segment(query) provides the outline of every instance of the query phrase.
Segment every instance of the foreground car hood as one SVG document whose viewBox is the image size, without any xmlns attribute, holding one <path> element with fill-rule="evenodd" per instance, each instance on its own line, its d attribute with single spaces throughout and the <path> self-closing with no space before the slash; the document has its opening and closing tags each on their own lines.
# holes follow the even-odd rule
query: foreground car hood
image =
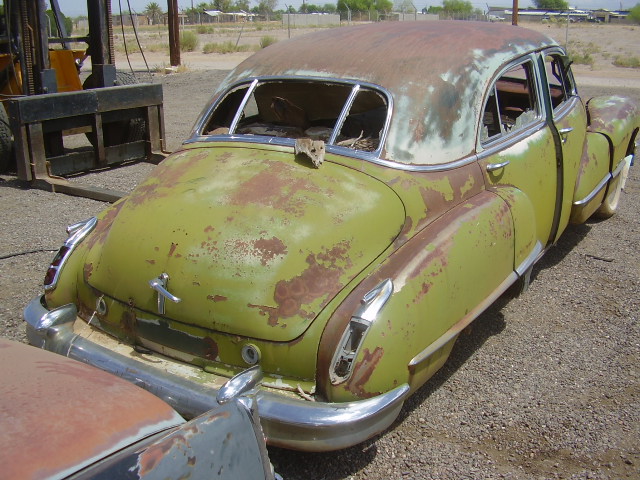
<svg viewBox="0 0 640 480">
<path fill-rule="evenodd" d="M 184 423 L 183 419 L 168 405 L 149 393 L 119 378 L 90 366 L 37 348 L 0 338 L 0 381 L 3 390 L 0 396 L 0 459 L 4 473 L 2 478 L 64 478 L 146 437 Z"/>
<path fill-rule="evenodd" d="M 340 290 L 388 247 L 400 231 L 404 221 L 404 208 L 397 196 L 388 186 L 371 177 L 349 168 L 327 161 L 318 170 L 297 159 L 288 151 L 270 149 L 210 147 L 185 150 L 167 159 L 130 196 L 107 213 L 88 240 L 91 249 L 85 261 L 85 281 L 98 290 L 138 309 L 158 316 L 158 294 L 150 288 L 149 281 L 164 273 L 168 275 L 167 290 L 181 299 L 180 304 L 166 300 L 166 318 L 212 330 L 267 340 L 288 341 L 300 336 L 319 313 Z"/>
</svg>

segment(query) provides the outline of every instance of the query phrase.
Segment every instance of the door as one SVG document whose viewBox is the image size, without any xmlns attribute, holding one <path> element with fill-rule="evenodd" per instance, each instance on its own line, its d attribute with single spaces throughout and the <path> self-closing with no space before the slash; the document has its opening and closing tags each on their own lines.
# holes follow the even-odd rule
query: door
<svg viewBox="0 0 640 480">
<path fill-rule="evenodd" d="M 558 133 L 560 147 L 562 151 L 561 179 L 562 183 L 562 195 L 558 205 L 561 210 L 558 221 L 558 227 L 551 241 L 555 242 L 566 227 L 569 221 L 577 176 L 583 152 L 586 133 L 587 115 L 585 107 L 577 93 L 575 84 L 568 59 L 558 47 L 543 52 L 542 57 L 544 64 L 543 84 L 546 78 L 546 88 L 549 93 L 550 107 L 552 111 L 552 120 Z"/>
<path fill-rule="evenodd" d="M 523 58 L 504 69 L 487 92 L 481 125 L 479 163 L 484 172 L 487 187 L 502 197 L 509 204 L 515 227 L 514 242 L 515 253 L 514 268 L 519 274 L 533 264 L 555 233 L 558 221 L 556 217 L 559 173 L 558 168 L 561 158 L 553 129 L 545 120 L 542 84 L 536 80 L 535 56 L 531 55 Z"/>
</svg>

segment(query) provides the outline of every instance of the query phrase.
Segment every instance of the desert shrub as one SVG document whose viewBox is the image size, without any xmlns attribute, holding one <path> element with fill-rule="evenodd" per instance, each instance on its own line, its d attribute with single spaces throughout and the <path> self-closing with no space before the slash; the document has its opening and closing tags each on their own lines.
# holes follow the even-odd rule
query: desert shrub
<svg viewBox="0 0 640 480">
<path fill-rule="evenodd" d="M 268 36 L 262 36 L 260 40 L 260 46 L 261 48 L 265 48 L 277 42 L 277 40 L 275 37 L 266 35 Z"/>
<path fill-rule="evenodd" d="M 181 34 L 180 41 L 180 50 L 186 52 L 191 52 L 195 50 L 198 44 L 198 37 L 196 33 L 190 30 L 186 30 Z"/>
<path fill-rule="evenodd" d="M 582 53 L 574 53 L 570 55 L 571 60 L 576 64 L 588 65 L 593 66 L 594 62 L 594 59 L 589 52 L 584 52 Z"/>
<path fill-rule="evenodd" d="M 198 25 L 195 31 L 199 34 L 213 34 L 214 30 L 213 26 L 207 25 Z"/>
<path fill-rule="evenodd" d="M 621 56 L 617 56 L 614 60 L 613 63 L 615 66 L 629 68 L 640 68 L 640 57 L 629 56 L 625 57 Z"/>
<path fill-rule="evenodd" d="M 220 43 L 208 43 L 204 45 L 203 49 L 203 53 L 208 54 L 212 53 L 216 53 L 225 54 L 230 53 L 248 51 L 250 46 L 244 45 L 240 45 L 236 47 L 235 43 L 230 41 Z"/>
</svg>

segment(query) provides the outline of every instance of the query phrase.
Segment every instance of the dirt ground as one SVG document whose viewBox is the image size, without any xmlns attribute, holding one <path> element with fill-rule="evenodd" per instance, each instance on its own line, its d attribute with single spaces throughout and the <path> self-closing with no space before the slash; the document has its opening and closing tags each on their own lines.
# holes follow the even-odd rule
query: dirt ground
<svg viewBox="0 0 640 480">
<path fill-rule="evenodd" d="M 398 419 L 387 432 L 365 443 L 340 452 L 312 454 L 270 449 L 272 462 L 285 479 L 471 479 L 492 478 L 523 479 L 603 479 L 640 478 L 640 270 L 640 173 L 637 164 L 630 176 L 619 213 L 611 219 L 568 228 L 558 244 L 537 264 L 530 289 L 517 299 L 501 299 L 473 323 L 459 339 L 446 366 L 408 401 Z M 0 199 L 5 209 L 0 222 L 0 335 L 23 340 L 22 307 L 41 291 L 42 277 L 54 251 L 65 238 L 64 226 L 99 212 L 106 204 L 27 188 L 11 176 L 0 176 Z M 573 66 L 582 97 L 623 93 L 640 101 L 640 70 L 616 68 L 610 64 L 616 55 L 638 55 L 640 27 L 571 24 L 568 31 L 569 47 L 591 51 L 594 66 Z M 163 83 L 168 150 L 175 150 L 186 137 L 200 111 L 225 74 L 248 54 L 205 54 L 194 52 L 181 55 L 186 68 L 180 73 L 152 74 L 153 81 Z M 82 182 L 130 191 L 152 168 L 141 164 L 81 177 Z M 241 41 L 258 43 L 263 34 L 287 39 L 287 30 L 254 31 L 244 30 Z M 566 28 L 538 25 L 534 26 L 565 44 Z M 168 55 L 147 52 L 147 63 L 152 67 L 168 65 Z M 144 79 L 144 63 L 138 53 L 130 57 L 134 70 Z M 203 42 L 237 38 L 238 33 L 220 32 Z M 127 60 L 119 55 L 118 66 L 126 70 Z"/>
</svg>

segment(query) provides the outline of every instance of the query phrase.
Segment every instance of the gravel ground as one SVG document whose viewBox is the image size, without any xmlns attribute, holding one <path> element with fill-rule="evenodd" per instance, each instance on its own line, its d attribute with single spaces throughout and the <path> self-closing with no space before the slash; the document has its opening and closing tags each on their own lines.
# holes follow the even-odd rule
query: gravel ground
<svg viewBox="0 0 640 480">
<path fill-rule="evenodd" d="M 285 479 L 370 479 L 397 478 L 430 479 L 532 478 L 595 479 L 640 478 L 640 388 L 639 384 L 640 332 L 638 317 L 640 298 L 640 220 L 640 170 L 632 169 L 619 213 L 610 220 L 571 227 L 535 268 L 531 289 L 516 299 L 502 298 L 462 333 L 446 366 L 406 403 L 398 420 L 386 433 L 361 445 L 340 452 L 313 454 L 270 449 L 272 462 Z M 10 176 L 0 176 L 0 197 L 5 213 L 1 216 L 0 273 L 0 335 L 24 341 L 21 312 L 26 303 L 41 291 L 42 276 L 53 254 L 66 236 L 64 226 L 95 214 L 106 205 L 100 202 L 29 189 Z M 196 115 L 225 72 L 218 69 L 161 77 L 165 90 L 165 117 L 171 150 L 188 134 Z M 128 191 L 151 169 L 149 165 L 135 165 L 81 177 L 75 180 Z M 590 86 L 582 90 L 585 97 L 598 94 L 621 93 L 640 99 L 640 90 Z"/>
</svg>

